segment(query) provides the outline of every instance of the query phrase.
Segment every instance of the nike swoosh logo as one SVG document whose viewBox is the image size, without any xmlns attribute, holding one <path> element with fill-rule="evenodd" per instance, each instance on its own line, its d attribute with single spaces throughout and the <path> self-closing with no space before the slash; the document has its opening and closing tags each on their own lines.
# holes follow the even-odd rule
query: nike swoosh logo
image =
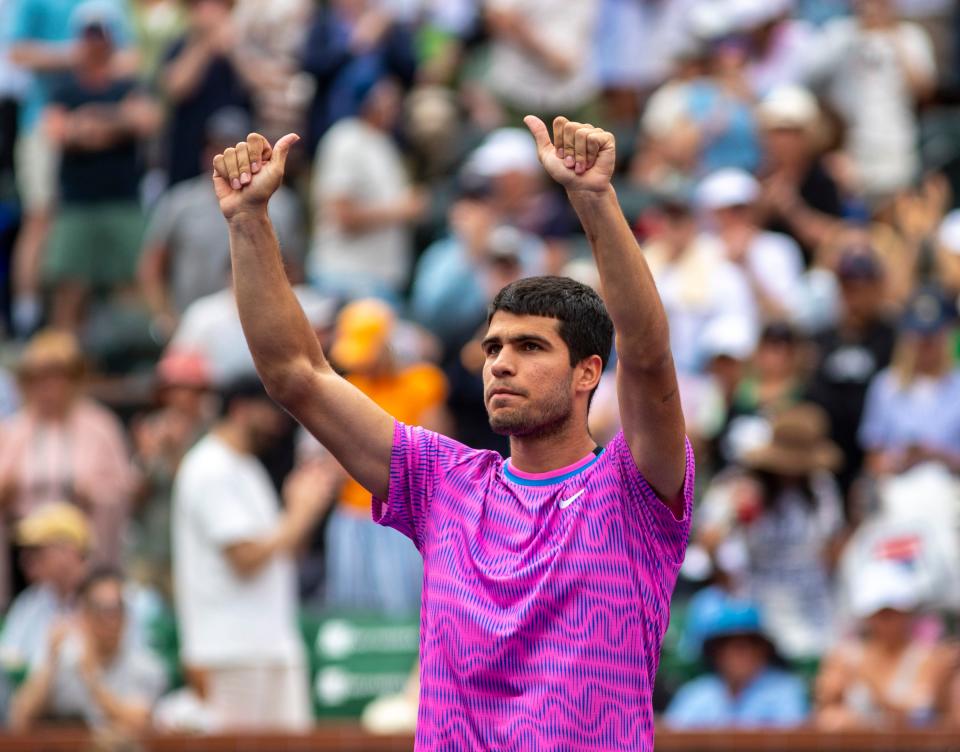
<svg viewBox="0 0 960 752">
<path fill-rule="evenodd" d="M 575 500 L 583 494 L 585 489 L 581 489 L 581 490 L 572 496 L 566 499 L 562 500 L 558 504 L 559 508 L 563 509 L 567 507 Z"/>
</svg>

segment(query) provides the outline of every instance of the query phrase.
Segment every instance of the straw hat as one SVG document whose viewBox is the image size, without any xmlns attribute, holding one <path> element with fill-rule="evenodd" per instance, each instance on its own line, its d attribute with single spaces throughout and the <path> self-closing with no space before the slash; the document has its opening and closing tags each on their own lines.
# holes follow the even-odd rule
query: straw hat
<svg viewBox="0 0 960 752">
<path fill-rule="evenodd" d="M 822 409 L 812 404 L 800 404 L 786 410 L 774 419 L 771 439 L 766 445 L 746 452 L 742 460 L 744 465 L 752 469 L 793 476 L 803 476 L 819 470 L 835 471 L 844 463 L 841 449 L 828 438 L 828 417 Z"/>
<path fill-rule="evenodd" d="M 83 371 L 84 358 L 76 337 L 69 333 L 51 329 L 47 329 L 39 332 L 32 337 L 23 352 L 18 365 L 18 375 L 22 378 L 29 378 L 34 372 L 50 368 L 59 368 L 79 377 Z"/>
</svg>

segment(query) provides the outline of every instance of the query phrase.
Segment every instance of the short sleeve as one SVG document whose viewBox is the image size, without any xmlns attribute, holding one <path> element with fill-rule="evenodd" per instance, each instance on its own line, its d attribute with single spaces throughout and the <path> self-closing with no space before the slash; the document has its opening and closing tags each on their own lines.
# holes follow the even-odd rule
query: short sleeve
<svg viewBox="0 0 960 752">
<path fill-rule="evenodd" d="M 618 470 L 627 496 L 639 511 L 645 531 L 659 547 L 662 555 L 677 563 L 684 557 L 690 533 L 695 479 L 695 459 L 689 438 L 685 442 L 685 473 L 682 493 L 684 501 L 684 513 L 682 519 L 676 519 L 668 506 L 661 500 L 637 467 L 622 431 L 619 431 L 607 447 Z"/>
<path fill-rule="evenodd" d="M 348 123 L 341 122 L 327 133 L 319 148 L 316 162 L 315 192 L 319 198 L 354 196 L 363 190 L 363 174 L 358 165 L 365 145 L 356 135 Z"/>
<path fill-rule="evenodd" d="M 254 540 L 270 532 L 264 524 L 262 515 L 257 513 L 258 503 L 252 496 L 256 491 L 234 475 L 231 479 L 220 478 L 217 483 L 208 484 L 204 494 L 196 494 L 195 501 L 194 516 L 204 534 L 218 546 L 224 547 L 240 542 Z"/>
<path fill-rule="evenodd" d="M 411 539 L 419 551 L 423 552 L 428 515 L 435 487 L 446 470 L 461 456 L 471 450 L 452 439 L 422 428 L 409 426 L 398 421 L 395 425 L 390 467 L 388 494 L 385 500 L 374 497 L 372 501 L 372 515 L 374 522 L 397 530 Z"/>
</svg>

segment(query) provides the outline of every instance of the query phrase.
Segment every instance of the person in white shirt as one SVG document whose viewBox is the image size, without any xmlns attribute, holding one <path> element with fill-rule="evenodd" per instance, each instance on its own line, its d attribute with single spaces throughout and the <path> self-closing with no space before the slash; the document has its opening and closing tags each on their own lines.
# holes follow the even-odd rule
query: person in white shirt
<svg viewBox="0 0 960 752">
<path fill-rule="evenodd" d="M 396 122 L 401 104 L 401 92 L 397 83 L 388 78 L 382 78 L 357 95 L 362 101 L 359 117 L 342 119 L 326 133 L 317 149 L 312 190 L 316 207 L 312 246 L 308 258 L 308 274 L 324 292 L 351 298 L 374 296 L 394 300 L 406 284 L 412 262 L 412 235 L 410 224 L 421 216 L 427 205 L 426 195 L 411 186 L 400 152 L 390 133 Z"/>
<path fill-rule="evenodd" d="M 838 19 L 825 26 L 820 43 L 811 50 L 809 74 L 812 82 L 825 88 L 828 101 L 845 122 L 847 128 L 845 149 L 854 164 L 859 189 L 875 203 L 896 191 L 908 187 L 919 169 L 918 136 L 915 106 L 932 93 L 936 83 L 936 70 L 933 48 L 928 35 L 919 25 L 898 20 L 893 0 L 857 0 L 855 17 Z"/>
<path fill-rule="evenodd" d="M 727 259 L 744 269 L 755 295 L 764 319 L 788 318 L 792 321 L 802 318 L 804 301 L 804 264 L 802 252 L 797 242 L 787 235 L 766 231 L 759 227 L 756 220 L 756 203 L 760 194 L 760 185 L 753 176 L 741 169 L 727 168 L 716 171 L 705 178 L 696 189 L 695 202 L 702 213 L 710 231 L 722 243 Z"/>
<path fill-rule="evenodd" d="M 173 537 L 175 596 L 183 662 L 192 683 L 211 708 L 222 729 L 259 728 L 302 730 L 311 723 L 307 665 L 297 621 L 296 577 L 293 554 L 318 521 L 331 498 L 332 484 L 323 465 L 309 465 L 291 475 L 283 489 L 284 512 L 266 471 L 255 455 L 272 443 L 284 428 L 285 416 L 255 378 L 237 381 L 224 392 L 222 420 L 185 456 L 173 486 Z"/>
</svg>

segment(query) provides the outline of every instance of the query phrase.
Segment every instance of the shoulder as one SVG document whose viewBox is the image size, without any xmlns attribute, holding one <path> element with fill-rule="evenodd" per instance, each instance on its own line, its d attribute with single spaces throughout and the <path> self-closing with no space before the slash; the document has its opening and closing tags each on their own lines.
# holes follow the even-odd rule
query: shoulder
<svg viewBox="0 0 960 752">
<path fill-rule="evenodd" d="M 208 435 L 201 439 L 185 454 L 177 473 L 177 483 L 182 487 L 198 482 L 204 478 L 220 474 L 224 468 L 230 465 L 226 454 L 216 441 Z"/>
</svg>

